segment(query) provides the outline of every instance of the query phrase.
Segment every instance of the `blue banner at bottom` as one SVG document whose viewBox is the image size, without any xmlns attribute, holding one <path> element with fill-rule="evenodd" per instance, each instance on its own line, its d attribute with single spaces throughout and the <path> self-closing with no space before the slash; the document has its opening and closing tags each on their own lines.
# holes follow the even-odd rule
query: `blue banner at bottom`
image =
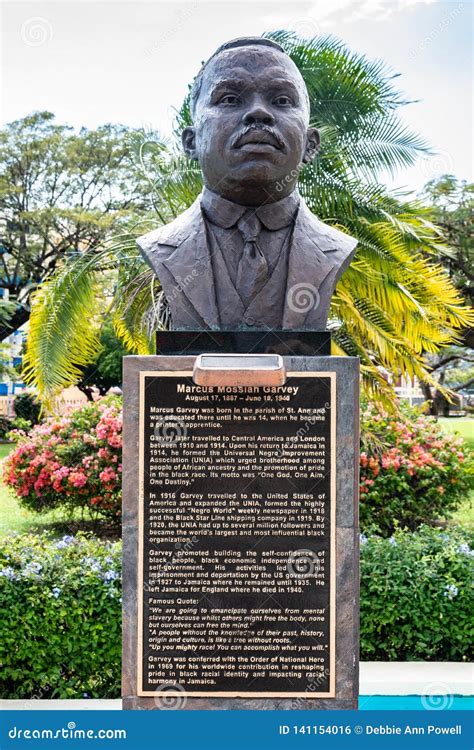
<svg viewBox="0 0 474 750">
<path fill-rule="evenodd" d="M 182 711 L 6 711 L 0 712 L 0 750 L 8 750 L 38 747 L 54 750 L 88 748 L 118 748 L 122 750 L 245 750 L 276 750 L 294 748 L 348 748 L 352 750 L 376 748 L 419 748 L 462 750 L 471 750 L 473 743 L 472 714 L 464 711 Z"/>
</svg>

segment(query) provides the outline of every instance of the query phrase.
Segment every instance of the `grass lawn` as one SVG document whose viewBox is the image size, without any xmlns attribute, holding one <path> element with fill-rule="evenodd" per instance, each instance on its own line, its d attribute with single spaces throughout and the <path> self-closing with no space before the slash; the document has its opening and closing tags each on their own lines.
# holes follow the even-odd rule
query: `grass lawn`
<svg viewBox="0 0 474 750">
<path fill-rule="evenodd" d="M 457 433 L 463 437 L 469 450 L 474 452 L 474 418 L 467 417 L 463 418 L 439 418 L 438 420 L 445 431 Z M 451 518 L 449 522 L 451 524 L 461 525 L 474 530 L 474 491 L 473 489 L 462 505 Z"/>
<path fill-rule="evenodd" d="M 6 457 L 12 448 L 12 444 L 0 444 L 0 460 Z"/>
<path fill-rule="evenodd" d="M 30 529 L 43 525 L 45 521 L 44 517 L 37 516 L 21 508 L 18 502 L 0 480 L 0 537 L 7 536 L 13 532 L 26 532 Z M 0 459 L 5 458 L 13 447 L 11 444 L 0 444 Z"/>
<path fill-rule="evenodd" d="M 463 418 L 438 418 L 438 422 L 442 425 L 443 429 L 449 432 L 458 433 L 463 437 L 470 449 L 474 451 L 474 418 L 467 417 Z"/>
<path fill-rule="evenodd" d="M 12 493 L 10 493 L 3 483 L 0 483 L 0 537 L 8 536 L 13 533 L 26 533 L 29 531 L 38 532 L 43 530 L 50 529 L 59 534 L 72 533 L 75 519 L 69 514 L 65 514 L 64 511 L 57 510 L 47 513 L 37 514 L 22 508 Z M 77 521 L 81 516 L 77 514 Z"/>
</svg>

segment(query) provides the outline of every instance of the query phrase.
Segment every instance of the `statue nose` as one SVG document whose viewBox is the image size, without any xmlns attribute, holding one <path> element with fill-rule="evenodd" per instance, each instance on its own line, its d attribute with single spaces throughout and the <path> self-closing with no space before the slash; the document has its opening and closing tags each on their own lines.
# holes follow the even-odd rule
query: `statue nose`
<svg viewBox="0 0 474 750">
<path fill-rule="evenodd" d="M 258 124 L 273 125 L 275 122 L 275 117 L 264 107 L 260 105 L 251 108 L 247 111 L 244 117 L 244 124 L 247 125 Z"/>
</svg>

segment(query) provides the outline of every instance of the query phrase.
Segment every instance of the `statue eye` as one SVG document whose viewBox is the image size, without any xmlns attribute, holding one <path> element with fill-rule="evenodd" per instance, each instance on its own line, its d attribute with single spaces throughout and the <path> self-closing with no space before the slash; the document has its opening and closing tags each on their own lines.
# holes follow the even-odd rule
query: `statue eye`
<svg viewBox="0 0 474 750">
<path fill-rule="evenodd" d="M 229 94 L 225 95 L 219 100 L 219 104 L 230 105 L 235 105 L 239 103 L 239 99 L 237 95 L 232 94 Z"/>
<path fill-rule="evenodd" d="M 293 102 L 291 98 L 285 95 L 279 95 L 274 99 L 273 103 L 281 107 L 286 107 L 293 106 Z"/>
</svg>

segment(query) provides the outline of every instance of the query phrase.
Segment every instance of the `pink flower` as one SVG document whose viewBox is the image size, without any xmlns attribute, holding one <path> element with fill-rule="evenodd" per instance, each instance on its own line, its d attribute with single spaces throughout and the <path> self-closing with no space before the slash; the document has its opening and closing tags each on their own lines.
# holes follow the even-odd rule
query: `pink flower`
<svg viewBox="0 0 474 750">
<path fill-rule="evenodd" d="M 70 471 L 71 471 L 69 467 L 62 466 L 53 472 L 51 476 L 52 484 L 54 490 L 59 491 L 63 490 L 62 480 L 69 476 Z"/>
<path fill-rule="evenodd" d="M 122 440 L 120 436 L 116 434 L 113 434 L 108 437 L 108 441 L 107 441 L 110 446 L 114 448 L 120 448 L 122 445 Z"/>
<path fill-rule="evenodd" d="M 101 472 L 100 471 L 99 477 L 104 485 L 109 484 L 117 479 L 117 475 L 115 471 L 110 467 L 108 467 Z"/>
<path fill-rule="evenodd" d="M 72 471 L 68 478 L 69 483 L 76 488 L 80 488 L 84 487 L 87 483 L 87 476 L 81 471 Z"/>
<path fill-rule="evenodd" d="M 33 503 L 38 497 L 38 507 L 47 507 L 51 500 L 57 503 L 57 494 L 82 505 L 87 502 L 92 504 L 102 511 L 120 514 L 117 504 L 120 498 L 119 485 L 121 474 L 122 420 L 119 401 L 109 400 L 81 409 L 60 419 L 52 418 L 33 428 L 30 433 L 19 436 L 17 445 L 3 465 L 2 472 L 5 482 L 21 497 Z"/>
</svg>

